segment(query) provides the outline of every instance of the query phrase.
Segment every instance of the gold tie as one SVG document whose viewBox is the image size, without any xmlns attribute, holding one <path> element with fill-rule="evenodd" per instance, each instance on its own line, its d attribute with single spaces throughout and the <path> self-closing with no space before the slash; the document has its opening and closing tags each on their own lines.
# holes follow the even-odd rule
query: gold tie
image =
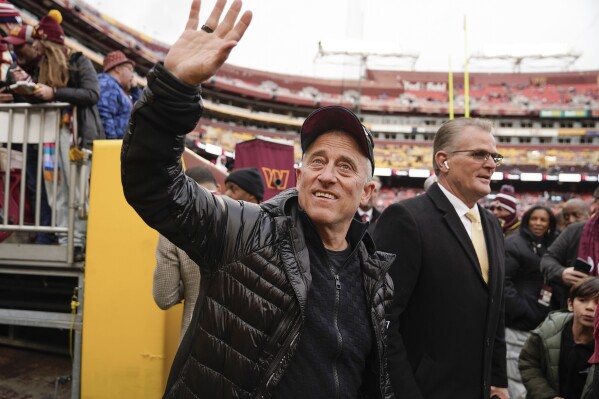
<svg viewBox="0 0 599 399">
<path fill-rule="evenodd" d="M 487 254 L 484 235 L 480 218 L 480 216 L 474 209 L 470 209 L 466 214 L 466 217 L 471 221 L 472 225 L 472 235 L 471 239 L 477 255 L 479 262 L 481 270 L 482 275 L 485 282 L 488 282 L 489 270 L 488 256 Z"/>
</svg>

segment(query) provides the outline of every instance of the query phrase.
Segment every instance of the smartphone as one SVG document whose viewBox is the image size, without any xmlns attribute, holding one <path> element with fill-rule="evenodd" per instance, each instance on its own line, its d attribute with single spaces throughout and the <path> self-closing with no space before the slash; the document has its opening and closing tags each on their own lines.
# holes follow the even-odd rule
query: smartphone
<svg viewBox="0 0 599 399">
<path fill-rule="evenodd" d="M 574 270 L 587 274 L 589 274 L 591 270 L 591 265 L 579 258 L 577 258 L 574 262 L 573 266 Z"/>
</svg>

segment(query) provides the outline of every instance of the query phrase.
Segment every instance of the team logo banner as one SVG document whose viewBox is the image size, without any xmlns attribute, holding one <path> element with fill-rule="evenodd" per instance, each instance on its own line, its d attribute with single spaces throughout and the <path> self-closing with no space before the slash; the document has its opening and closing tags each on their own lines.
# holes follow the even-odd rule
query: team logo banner
<svg viewBox="0 0 599 399">
<path fill-rule="evenodd" d="M 265 188 L 265 192 L 264 201 L 276 195 L 282 191 L 295 186 L 294 155 L 294 149 L 293 145 L 286 144 L 260 139 L 255 139 L 236 144 L 235 151 L 235 168 L 255 167 L 262 175 Z"/>
</svg>

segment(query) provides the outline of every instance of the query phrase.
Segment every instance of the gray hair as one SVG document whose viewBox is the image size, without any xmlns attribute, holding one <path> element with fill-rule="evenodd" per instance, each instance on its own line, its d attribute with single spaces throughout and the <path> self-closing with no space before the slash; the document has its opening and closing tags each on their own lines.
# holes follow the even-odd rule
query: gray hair
<svg viewBox="0 0 599 399">
<path fill-rule="evenodd" d="M 435 156 L 439 151 L 453 149 L 459 135 L 461 133 L 468 127 L 473 126 L 490 133 L 493 133 L 493 124 L 490 120 L 477 118 L 457 118 L 443 123 L 435 135 L 433 145 L 433 157 L 432 162 L 435 175 L 439 175 L 440 170 L 436 163 Z"/>
</svg>

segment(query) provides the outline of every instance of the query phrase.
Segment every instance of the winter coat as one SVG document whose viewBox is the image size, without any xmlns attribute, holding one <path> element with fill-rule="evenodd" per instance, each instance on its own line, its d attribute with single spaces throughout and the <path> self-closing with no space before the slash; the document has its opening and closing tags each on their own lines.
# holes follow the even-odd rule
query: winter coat
<svg viewBox="0 0 599 399">
<path fill-rule="evenodd" d="M 579 244 L 585 222 L 581 222 L 568 225 L 548 249 L 547 253 L 544 254 L 541 260 L 540 267 L 547 280 L 553 283 L 554 290 L 553 294 L 555 302 L 559 304 L 559 309 L 567 309 L 567 302 L 568 292 L 570 288 L 563 283 L 562 276 L 564 269 L 573 265 L 577 257 Z"/>
<path fill-rule="evenodd" d="M 288 365 L 301 338 L 307 294 L 311 283 L 309 254 L 301 222 L 297 191 L 291 189 L 260 205 L 252 204 L 209 193 L 183 174 L 180 160 L 184 145 L 185 134 L 193 129 L 202 113 L 199 88 L 184 84 L 158 64 L 148 75 L 148 85 L 135 107 L 122 149 L 122 182 L 126 199 L 146 222 L 188 254 L 201 268 L 201 286 L 192 321 L 176 355 L 166 388 L 165 397 L 246 398 L 269 397 Z M 360 397 L 393 398 L 386 366 L 386 327 L 385 314 L 391 305 L 392 283 L 386 272 L 393 259 L 392 255 L 376 252 L 371 239 L 367 236 L 356 244 L 362 270 L 364 291 L 368 302 L 374 340 L 372 352 L 367 360 Z"/>
<path fill-rule="evenodd" d="M 527 391 L 527 398 L 553 398 L 559 396 L 559 361 L 561 346 L 562 332 L 566 325 L 573 317 L 573 313 L 556 311 L 549 314 L 545 321 L 537 328 L 532 331 L 521 352 L 519 362 L 519 367 L 523 383 Z"/>
<path fill-rule="evenodd" d="M 66 87 L 56 89 L 56 95 L 54 101 L 65 102 L 69 103 L 77 107 L 77 118 L 78 146 L 91 149 L 92 141 L 98 139 L 104 139 L 105 135 L 96 105 L 99 99 L 99 87 L 97 75 L 90 60 L 81 53 L 77 52 L 71 54 L 69 61 L 69 80 Z"/>
<path fill-rule="evenodd" d="M 100 98 L 98 104 L 98 109 L 107 139 L 122 139 L 127 127 L 133 105 L 131 99 L 123 89 L 119 83 L 114 77 L 107 73 L 98 74 L 100 89 Z"/>
<path fill-rule="evenodd" d="M 68 69 L 69 77 L 66 87 L 56 88 L 54 99 L 52 101 L 69 103 L 76 106 L 77 114 L 77 128 L 78 140 L 77 145 L 91 150 L 93 140 L 105 138 L 104 131 L 96 104 L 99 100 L 100 92 L 97 74 L 90 60 L 80 52 L 74 52 L 70 54 L 68 61 L 69 65 Z M 25 101 L 34 104 L 44 102 L 31 96 L 18 97 L 16 101 Z M 39 66 L 32 76 L 33 81 L 37 81 L 39 76 Z"/>
<path fill-rule="evenodd" d="M 556 223 L 555 218 L 549 209 L 546 209 L 549 213 L 550 217 L 549 231 L 542 237 L 535 237 L 529 229 L 530 216 L 534 210 L 544 208 L 537 206 L 527 211 L 524 216 L 519 232 L 506 238 L 505 247 L 506 252 L 505 267 L 505 323 L 507 327 L 523 331 L 530 331 L 539 325 L 545 318 L 549 311 L 549 303 L 545 304 L 539 303 L 540 294 L 545 284 L 545 280 L 540 268 L 540 259 L 556 236 L 555 229 Z"/>
</svg>

